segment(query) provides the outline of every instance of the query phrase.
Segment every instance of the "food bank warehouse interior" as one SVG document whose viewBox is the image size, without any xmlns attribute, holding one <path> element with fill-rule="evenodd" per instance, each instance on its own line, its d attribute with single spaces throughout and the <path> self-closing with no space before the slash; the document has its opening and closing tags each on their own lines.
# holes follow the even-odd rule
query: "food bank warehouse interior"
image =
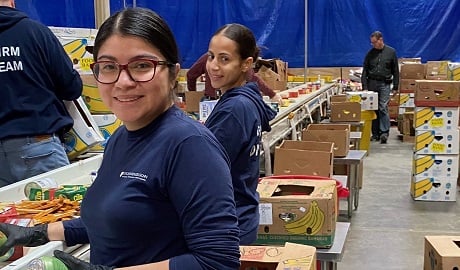
<svg viewBox="0 0 460 270">
<path fill-rule="evenodd" d="M 452 270 L 460 268 L 458 185 L 459 168 L 460 36 L 458 29 L 459 1 L 374 1 L 266 0 L 216 1 L 64 0 L 60 1 L 0 0 L 0 268 L 9 270 L 30 269 L 210 269 L 337 269 Z"/>
</svg>

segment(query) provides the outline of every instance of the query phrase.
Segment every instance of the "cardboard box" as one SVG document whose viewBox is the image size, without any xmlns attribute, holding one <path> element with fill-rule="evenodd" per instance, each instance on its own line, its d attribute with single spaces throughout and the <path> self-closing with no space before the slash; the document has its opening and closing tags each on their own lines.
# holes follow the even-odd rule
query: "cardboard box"
<svg viewBox="0 0 460 270">
<path fill-rule="evenodd" d="M 449 79 L 455 81 L 460 81 L 460 63 L 458 62 L 449 62 L 448 66 L 449 70 Z"/>
<path fill-rule="evenodd" d="M 414 63 L 409 63 L 401 65 L 400 72 L 400 78 L 403 79 L 424 79 L 425 75 L 425 66 L 424 64 Z"/>
<path fill-rule="evenodd" d="M 74 124 L 72 129 L 64 135 L 64 143 L 65 149 L 70 160 L 87 151 L 92 147 L 97 144 L 104 141 L 104 139 L 94 119 L 87 108 L 81 97 L 74 101 L 63 101 L 69 113 L 72 117 L 74 121 Z"/>
<path fill-rule="evenodd" d="M 447 270 L 460 269 L 460 250 L 459 246 L 460 240 L 460 236 L 452 236 L 439 235 L 435 236 L 425 236 L 424 255 L 424 270 Z"/>
<path fill-rule="evenodd" d="M 333 122 L 357 122 L 361 121 L 361 106 L 359 103 L 355 102 L 342 102 L 338 103 L 335 102 L 331 103 L 331 112 L 330 121 Z"/>
<path fill-rule="evenodd" d="M 186 91 L 185 94 L 185 105 L 186 103 L 185 111 L 190 112 L 199 112 L 200 108 L 200 102 L 204 96 L 204 91 Z"/>
<path fill-rule="evenodd" d="M 273 245 L 282 245 L 286 242 L 290 242 L 315 246 L 316 247 L 328 247 L 332 246 L 334 238 L 336 225 L 337 201 L 337 195 L 336 180 L 283 179 L 265 178 L 259 182 L 257 189 L 260 196 L 259 211 L 260 217 L 258 233 L 256 244 Z"/>
<path fill-rule="evenodd" d="M 447 79 L 448 69 L 448 61 L 427 61 L 426 64 L 426 76 L 441 76 Z"/>
<path fill-rule="evenodd" d="M 459 107 L 416 107 L 414 113 L 414 126 L 416 130 L 457 130 L 459 123 Z"/>
<path fill-rule="evenodd" d="M 429 177 L 440 178 L 438 177 L 447 178 L 457 178 L 459 171 L 459 155 L 451 155 L 441 154 L 439 155 L 414 155 L 412 168 L 412 174 L 416 177 L 421 177 L 425 178 Z"/>
<path fill-rule="evenodd" d="M 459 154 L 459 129 L 453 130 L 427 130 L 415 130 L 415 136 L 414 153 L 419 154 Z"/>
<path fill-rule="evenodd" d="M 97 29 L 81 28 L 55 27 L 48 27 L 58 39 L 75 66 L 76 66 L 80 74 L 93 74 L 90 68 L 90 64 L 95 61 L 93 61 L 93 55 L 86 51 L 86 45 L 93 45 L 95 38 L 97 34 Z"/>
<path fill-rule="evenodd" d="M 302 132 L 302 140 L 305 141 L 334 142 L 334 157 L 344 157 L 348 154 L 350 143 L 350 125 L 346 124 L 311 124 L 306 127 Z"/>
<path fill-rule="evenodd" d="M 93 115 L 93 117 L 101 133 L 104 138 L 104 141 L 97 144 L 93 147 L 92 146 L 91 151 L 99 152 L 103 152 L 107 143 L 107 142 L 110 137 L 115 131 L 117 128 L 123 125 L 123 122 L 119 119 L 113 114 L 108 114 L 106 115 Z"/>
<path fill-rule="evenodd" d="M 92 74 L 82 74 L 81 78 L 83 82 L 83 86 L 82 97 L 87 107 L 92 114 L 111 114 L 111 111 L 103 102 L 98 89 L 96 80 Z"/>
<path fill-rule="evenodd" d="M 378 110 L 378 93 L 373 91 L 354 91 L 352 92 L 346 92 L 347 97 L 347 101 L 353 102 L 357 102 L 361 104 L 361 110 Z"/>
<path fill-rule="evenodd" d="M 411 188 L 410 192 L 414 200 L 419 201 L 456 201 L 456 196 L 457 192 L 456 187 L 457 181 L 457 177 L 453 178 L 437 177 L 418 177 L 412 176 L 411 184 Z"/>
<path fill-rule="evenodd" d="M 331 104 L 333 102 L 346 102 L 347 100 L 347 95 L 345 94 L 337 94 L 339 95 L 334 95 L 330 96 L 330 100 Z"/>
<path fill-rule="evenodd" d="M 414 93 L 416 89 L 416 80 L 414 79 L 400 79 L 399 84 L 399 92 L 402 93 Z"/>
<path fill-rule="evenodd" d="M 274 162 L 274 175 L 309 175 L 331 177 L 333 170 L 333 160 L 334 156 L 333 151 L 334 143 L 330 142 L 300 141 L 296 141 L 284 140 L 279 147 L 275 147 Z"/>
<path fill-rule="evenodd" d="M 240 259 L 241 263 L 240 270 L 283 270 L 287 269 L 306 270 L 316 270 L 316 248 L 312 246 L 298 244 L 286 242 L 284 246 L 240 246 L 240 251 L 241 255 Z"/>
<path fill-rule="evenodd" d="M 398 58 L 398 62 L 399 64 L 414 63 L 419 63 L 420 65 L 421 61 L 421 57 L 414 57 L 410 58 L 409 56 L 409 58 L 405 57 L 400 57 L 402 58 Z"/>
<path fill-rule="evenodd" d="M 416 80 L 417 86 L 415 93 L 415 100 L 414 102 L 416 106 L 428 106 L 451 107 L 456 107 L 459 105 L 460 85 L 460 81 L 453 81 L 431 80 Z"/>
</svg>

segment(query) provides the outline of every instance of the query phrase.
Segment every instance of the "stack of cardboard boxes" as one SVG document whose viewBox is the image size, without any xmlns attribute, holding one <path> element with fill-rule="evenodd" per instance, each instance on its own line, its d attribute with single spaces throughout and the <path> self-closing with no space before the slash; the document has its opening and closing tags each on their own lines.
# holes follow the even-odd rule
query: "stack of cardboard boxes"
<svg viewBox="0 0 460 270">
<path fill-rule="evenodd" d="M 414 112 L 414 122 L 415 134 L 414 153 L 412 170 L 411 193 L 415 200 L 436 201 L 455 201 L 459 161 L 459 107 L 460 81 L 432 80 L 417 80 L 414 101 L 416 106 Z"/>
</svg>

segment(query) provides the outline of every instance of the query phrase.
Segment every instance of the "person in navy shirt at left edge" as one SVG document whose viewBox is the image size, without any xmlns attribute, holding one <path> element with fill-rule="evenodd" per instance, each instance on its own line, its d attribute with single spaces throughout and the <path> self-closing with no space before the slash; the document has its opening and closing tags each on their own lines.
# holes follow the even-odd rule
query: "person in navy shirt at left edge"
<svg viewBox="0 0 460 270">
<path fill-rule="evenodd" d="M 37 246 L 53 240 L 64 240 L 68 246 L 90 243 L 90 264 L 61 251 L 55 251 L 54 255 L 72 269 L 137 269 L 184 270 L 239 269 L 239 232 L 228 158 L 223 147 L 205 126 L 189 117 L 174 104 L 174 89 L 180 68 L 178 48 L 174 36 L 165 21 L 153 11 L 142 8 L 129 8 L 118 12 L 107 19 L 98 30 L 93 49 L 95 63 L 91 65 L 103 101 L 124 124 L 116 130 L 109 140 L 96 179 L 88 189 L 81 205 L 81 218 L 27 228 L 1 223 L 0 228 L 9 238 L 0 249 L 0 254 L 4 254 L 13 245 Z"/>
<path fill-rule="evenodd" d="M 24 13 L 15 8 L 15 0 L 0 0 L 0 187 L 4 186 L 68 165 L 69 161 L 62 139 L 65 132 L 69 131 L 73 125 L 73 120 L 66 109 L 63 100 L 74 100 L 81 96 L 83 85 L 80 76 L 73 66 L 71 61 L 60 42 L 47 26 L 31 19 Z"/>
<path fill-rule="evenodd" d="M 230 158 L 232 179 L 240 231 L 240 244 L 247 245 L 253 243 L 257 238 L 257 231 L 259 223 L 259 214 L 258 209 L 259 197 L 256 190 L 259 178 L 259 161 L 262 132 L 272 130 L 268 122 L 276 116 L 276 112 L 264 102 L 256 83 L 246 81 L 247 75 L 246 73 L 252 71 L 253 62 L 258 56 L 259 51 L 253 33 L 245 26 L 238 24 L 228 24 L 220 28 L 213 36 L 209 44 L 208 58 L 206 66 L 213 88 L 220 89 L 223 94 L 204 124 L 216 135 L 217 139 L 221 142 Z"/>
</svg>

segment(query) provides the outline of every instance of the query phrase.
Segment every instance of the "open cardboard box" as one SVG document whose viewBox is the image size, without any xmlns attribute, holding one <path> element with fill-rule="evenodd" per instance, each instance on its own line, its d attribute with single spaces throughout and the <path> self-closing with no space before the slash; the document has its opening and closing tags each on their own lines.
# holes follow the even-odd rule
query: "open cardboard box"
<svg viewBox="0 0 460 270">
<path fill-rule="evenodd" d="M 305 141 L 334 142 L 334 146 L 333 148 L 335 157 L 343 157 L 347 156 L 349 150 L 350 144 L 350 124 L 309 124 L 306 129 L 302 131 L 302 140 Z"/>
<path fill-rule="evenodd" d="M 271 245 L 281 245 L 285 242 L 290 242 L 328 248 L 332 246 L 336 227 L 337 195 L 336 180 L 302 179 L 283 179 L 263 178 L 259 183 L 257 190 L 260 196 L 259 211 L 260 217 L 258 233 L 256 244 Z"/>
<path fill-rule="evenodd" d="M 241 258 L 240 257 L 241 265 L 240 270 L 282 270 L 286 269 L 307 270 L 316 270 L 316 248 L 311 246 L 286 242 L 284 246 L 240 246 Z"/>
<path fill-rule="evenodd" d="M 424 269 L 435 270 L 447 270 L 460 269 L 460 236 L 425 236 L 424 266 Z"/>
<path fill-rule="evenodd" d="M 298 141 L 284 140 L 279 147 L 275 148 L 274 163 L 274 175 L 310 175 L 331 177 L 333 172 L 332 168 L 333 166 L 334 150 L 334 143 L 330 142 L 304 141 Z"/>
</svg>

